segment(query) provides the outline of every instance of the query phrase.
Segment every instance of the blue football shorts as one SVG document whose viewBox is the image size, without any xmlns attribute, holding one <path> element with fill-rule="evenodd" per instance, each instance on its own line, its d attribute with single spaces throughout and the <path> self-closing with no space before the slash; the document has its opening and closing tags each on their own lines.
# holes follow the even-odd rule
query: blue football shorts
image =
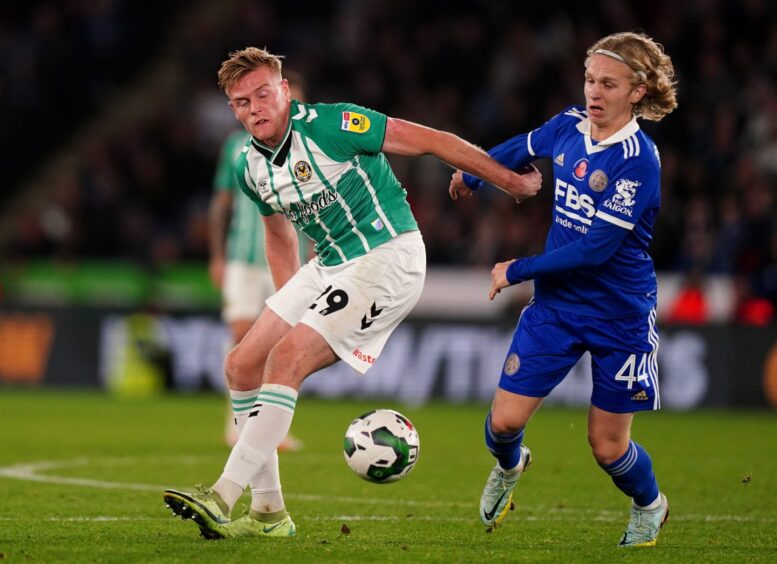
<svg viewBox="0 0 777 564">
<path fill-rule="evenodd" d="M 531 397 L 546 397 L 565 377 L 586 351 L 591 353 L 593 388 L 591 403 L 602 410 L 615 413 L 660 409 L 660 401 L 657 365 L 658 333 L 655 325 L 656 313 L 654 309 L 646 313 L 624 318 L 612 319 L 592 318 L 550 308 L 532 301 L 523 311 L 519 319 L 503 367 L 499 387 L 507 391 Z"/>
</svg>

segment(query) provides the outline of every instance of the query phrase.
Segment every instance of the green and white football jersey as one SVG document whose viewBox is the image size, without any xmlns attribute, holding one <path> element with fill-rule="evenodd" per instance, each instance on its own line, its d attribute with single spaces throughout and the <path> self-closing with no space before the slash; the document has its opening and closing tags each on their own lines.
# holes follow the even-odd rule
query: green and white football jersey
<svg viewBox="0 0 777 564">
<path fill-rule="evenodd" d="M 292 100 L 290 120 L 282 142 L 274 150 L 251 138 L 237 161 L 237 178 L 241 188 L 255 202 L 263 216 L 281 212 L 315 242 L 315 251 L 324 266 L 334 266 L 361 256 L 401 233 L 418 229 L 406 198 L 406 192 L 396 178 L 381 150 L 384 138 L 387 119 L 383 114 L 353 104 L 306 104 Z"/>
<path fill-rule="evenodd" d="M 242 192 L 236 178 L 236 162 L 246 144 L 250 138 L 250 134 L 242 129 L 231 134 L 223 143 L 214 180 L 214 190 L 229 191 L 233 193 L 233 205 L 227 239 L 226 252 L 227 260 L 231 262 L 239 262 L 257 266 L 267 266 L 264 245 L 264 225 L 253 201 Z"/>
</svg>

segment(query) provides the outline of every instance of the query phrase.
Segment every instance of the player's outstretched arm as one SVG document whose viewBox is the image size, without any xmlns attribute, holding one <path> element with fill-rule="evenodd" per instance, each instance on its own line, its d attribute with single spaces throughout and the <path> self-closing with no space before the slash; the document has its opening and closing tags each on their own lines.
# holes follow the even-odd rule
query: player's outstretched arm
<svg viewBox="0 0 777 564">
<path fill-rule="evenodd" d="M 265 249 L 268 265 L 270 269 L 276 290 L 280 288 L 300 269 L 300 264 L 297 233 L 292 223 L 281 214 L 275 214 L 263 217 L 265 228 Z"/>
<path fill-rule="evenodd" d="M 517 199 L 522 199 L 533 196 L 539 191 L 541 184 L 541 177 L 540 173 L 521 176 L 493 160 L 486 152 L 455 135 L 396 118 L 388 118 L 382 152 L 410 156 L 433 154 L 454 168 L 463 170 L 479 177 L 498 187 Z"/>
</svg>

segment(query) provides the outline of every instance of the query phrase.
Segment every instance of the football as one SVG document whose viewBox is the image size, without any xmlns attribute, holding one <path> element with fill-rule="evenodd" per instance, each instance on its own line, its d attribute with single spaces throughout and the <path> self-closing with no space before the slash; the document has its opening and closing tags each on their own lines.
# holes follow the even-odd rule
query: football
<svg viewBox="0 0 777 564">
<path fill-rule="evenodd" d="M 347 430 L 344 440 L 344 457 L 350 468 L 361 478 L 376 483 L 387 483 L 396 481 L 406 476 L 413 468 L 418 458 L 420 447 L 419 435 L 410 420 L 396 411 L 388 409 L 379 409 L 364 414 L 352 421 Z"/>
</svg>

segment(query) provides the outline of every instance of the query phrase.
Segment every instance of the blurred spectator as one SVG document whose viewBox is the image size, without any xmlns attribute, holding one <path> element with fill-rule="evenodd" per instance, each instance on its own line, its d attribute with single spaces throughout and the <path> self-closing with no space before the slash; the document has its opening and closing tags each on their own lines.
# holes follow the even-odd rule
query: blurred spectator
<svg viewBox="0 0 777 564">
<path fill-rule="evenodd" d="M 709 308 L 703 286 L 702 276 L 698 270 L 694 270 L 687 277 L 670 310 L 666 322 L 671 323 L 697 325 L 701 325 L 709 322 Z"/>
<path fill-rule="evenodd" d="M 736 307 L 734 316 L 736 322 L 742 324 L 762 327 L 771 323 L 775 317 L 775 308 L 774 304 L 764 297 L 760 296 L 753 291 L 751 280 L 746 275 L 738 274 L 734 277 L 736 296 Z"/>
<path fill-rule="evenodd" d="M 508 0 L 478 1 L 439 8 L 435 4 L 398 0 L 329 0 L 287 4 L 260 0 L 200 3 L 204 16 L 187 24 L 178 43 L 171 43 L 170 24 L 189 3 L 158 1 L 150 18 L 140 4 L 121 0 L 95 2 L 33 2 L 29 6 L 0 8 L 0 95 L 7 174 L 12 186 L 64 140 L 63 134 L 99 110 L 108 112 L 123 88 L 152 66 L 161 51 L 174 53 L 175 91 L 160 90 L 141 118 L 92 139 L 78 156 L 77 177 L 60 179 L 46 208 L 14 218 L 13 238 L 5 243 L 12 257 L 38 256 L 124 258 L 152 265 L 169 261 L 206 260 L 207 246 L 202 227 L 217 143 L 234 123 L 214 74 L 228 51 L 256 43 L 287 54 L 287 64 L 305 73 L 321 100 L 335 102 L 346 98 L 392 115 L 452 130 L 487 147 L 560 111 L 563 100 L 581 99 L 583 62 L 578 55 L 595 38 L 618 29 L 642 28 L 665 45 L 677 65 L 681 106 L 662 124 L 645 126 L 662 150 L 662 208 L 652 252 L 657 268 L 693 273 L 691 278 L 709 273 L 741 274 L 747 279 L 746 305 L 754 298 L 777 304 L 774 242 L 777 235 L 777 3 L 765 0 L 678 3 L 668 0 L 527 5 L 518 10 Z M 536 200 L 518 206 L 488 190 L 469 201 L 452 203 L 446 196 L 448 170 L 430 159 L 405 163 L 392 157 L 392 164 L 409 193 L 433 264 L 489 264 L 507 257 L 531 253 L 542 247 L 555 190 L 547 184 Z"/>
</svg>

